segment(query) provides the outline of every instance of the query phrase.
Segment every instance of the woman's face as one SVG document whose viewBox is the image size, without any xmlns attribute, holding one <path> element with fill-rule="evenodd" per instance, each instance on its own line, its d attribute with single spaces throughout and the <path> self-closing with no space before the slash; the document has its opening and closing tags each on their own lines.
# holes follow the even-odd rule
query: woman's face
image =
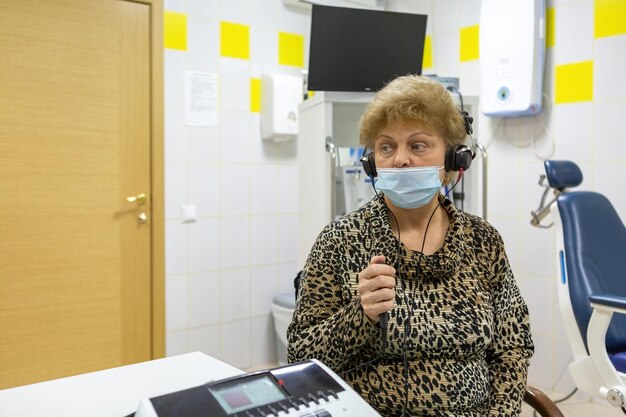
<svg viewBox="0 0 626 417">
<path fill-rule="evenodd" d="M 432 129 L 419 122 L 400 120 L 390 124 L 381 131 L 375 139 L 374 152 L 376 167 L 385 168 L 398 168 L 432 166 L 444 166 L 446 147 L 446 140 Z"/>
</svg>

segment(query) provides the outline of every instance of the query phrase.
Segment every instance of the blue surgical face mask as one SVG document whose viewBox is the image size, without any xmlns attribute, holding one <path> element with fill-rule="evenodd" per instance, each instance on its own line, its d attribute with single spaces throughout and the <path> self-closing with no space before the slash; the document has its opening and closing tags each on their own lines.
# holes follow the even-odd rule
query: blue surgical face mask
<svg viewBox="0 0 626 417">
<path fill-rule="evenodd" d="M 445 167 L 431 166 L 427 167 L 397 168 L 377 168 L 377 177 L 375 181 L 375 185 L 376 189 L 382 191 L 391 201 L 395 206 L 406 209 L 411 209 L 423 206 L 430 202 L 442 186 L 439 175 L 439 171 Z"/>
</svg>

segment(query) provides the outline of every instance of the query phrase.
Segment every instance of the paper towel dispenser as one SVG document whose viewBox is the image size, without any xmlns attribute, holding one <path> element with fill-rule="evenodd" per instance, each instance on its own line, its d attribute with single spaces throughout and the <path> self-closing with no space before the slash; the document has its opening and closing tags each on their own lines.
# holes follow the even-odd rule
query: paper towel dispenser
<svg viewBox="0 0 626 417">
<path fill-rule="evenodd" d="M 295 139 L 298 132 L 298 106 L 303 98 L 303 80 L 301 77 L 285 74 L 264 74 L 261 78 L 261 102 L 260 119 L 262 138 L 266 140 L 272 140 L 277 142 L 281 142 Z"/>
</svg>

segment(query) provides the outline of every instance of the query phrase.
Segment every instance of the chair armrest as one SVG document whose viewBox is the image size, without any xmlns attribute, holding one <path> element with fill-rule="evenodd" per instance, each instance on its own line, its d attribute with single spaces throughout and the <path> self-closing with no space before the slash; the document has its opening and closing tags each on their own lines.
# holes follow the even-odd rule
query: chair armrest
<svg viewBox="0 0 626 417">
<path fill-rule="evenodd" d="M 602 386 L 599 387 L 598 394 L 603 398 L 608 400 L 612 404 L 608 396 L 611 391 L 616 390 L 622 394 L 620 395 L 626 396 L 626 388 L 622 379 L 612 363 L 606 350 L 605 339 L 613 314 L 626 314 L 626 297 L 603 294 L 597 294 L 589 297 L 593 310 L 589 322 L 587 330 L 587 343 L 589 355 L 596 370 L 602 381 Z"/>
<path fill-rule="evenodd" d="M 524 401 L 528 404 L 543 417 L 565 417 L 560 410 L 552 400 L 544 393 L 540 390 L 528 384 L 524 397 Z"/>
<path fill-rule="evenodd" d="M 589 299 L 592 305 L 592 307 L 596 308 L 607 309 L 617 313 L 626 314 L 626 297 L 603 294 L 599 294 L 597 295 L 591 295 Z"/>
</svg>

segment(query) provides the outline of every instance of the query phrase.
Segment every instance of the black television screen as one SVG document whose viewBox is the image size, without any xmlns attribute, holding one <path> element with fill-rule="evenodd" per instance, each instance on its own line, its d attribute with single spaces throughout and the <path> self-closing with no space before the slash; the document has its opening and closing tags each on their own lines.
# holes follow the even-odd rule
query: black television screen
<svg viewBox="0 0 626 417">
<path fill-rule="evenodd" d="M 308 89 L 316 91 L 378 91 L 389 81 L 399 75 L 414 74 L 421 74 L 427 16 L 423 15 L 383 11 L 324 6 L 314 4 L 312 10 L 308 78 Z"/>
</svg>

